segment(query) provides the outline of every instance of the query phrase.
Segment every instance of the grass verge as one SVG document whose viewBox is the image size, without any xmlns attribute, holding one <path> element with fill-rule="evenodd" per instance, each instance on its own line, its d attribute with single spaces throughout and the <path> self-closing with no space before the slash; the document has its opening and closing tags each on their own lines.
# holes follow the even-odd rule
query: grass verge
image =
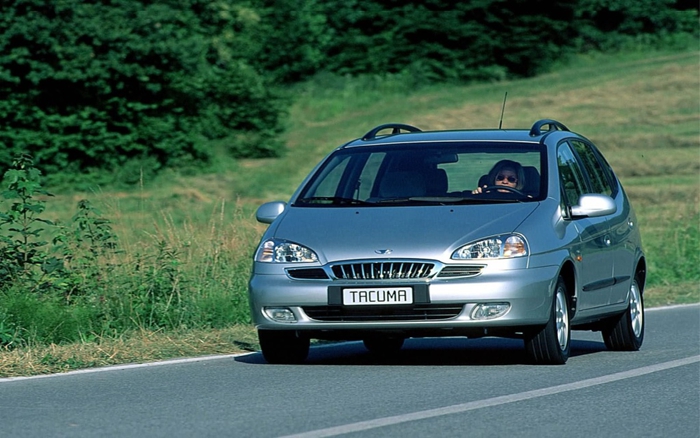
<svg viewBox="0 0 700 438">
<path fill-rule="evenodd" d="M 28 347 L 0 353 L 0 378 L 59 373 L 88 368 L 137 363 L 145 363 L 178 358 L 214 355 L 240 354 L 260 350 L 256 333 L 251 325 L 237 325 L 229 328 L 214 330 L 189 330 L 165 333 L 148 331 L 138 332 L 117 339 L 105 338 L 98 341 L 83 342 L 66 345 L 55 345 Z M 696 284 L 682 284 L 650 289 L 645 292 L 645 304 L 647 308 L 678 304 L 688 304 L 700 302 L 700 287 Z"/>
<path fill-rule="evenodd" d="M 254 221 L 254 209 L 263 201 L 288 198 L 314 164 L 335 147 L 383 122 L 405 122 L 429 130 L 498 125 L 503 94 L 509 92 L 503 127 L 526 127 L 539 118 L 555 118 L 595 141 L 620 176 L 637 212 L 650 268 L 645 296 L 647 307 L 700 302 L 700 101 L 697 51 L 679 53 L 644 53 L 586 59 L 533 79 L 466 86 L 435 86 L 417 91 L 378 83 L 367 89 L 347 84 L 350 93 L 328 90 L 300 89 L 285 136 L 287 151 L 283 159 L 246 160 L 219 168 L 216 174 L 193 176 L 166 175 L 130 191 L 99 190 L 93 193 L 59 193 L 47 203 L 47 212 L 58 215 L 58 221 L 69 222 L 75 202 L 86 197 L 109 219 L 123 251 L 103 269 L 92 272 L 100 287 L 84 288 L 85 312 L 68 311 L 72 321 L 57 316 L 43 299 L 0 302 L 0 345 L 18 335 L 27 340 L 9 348 L 0 347 L 0 377 L 50 373 L 89 367 L 144 362 L 178 357 L 241 352 L 257 348 L 257 338 L 247 322 L 246 282 L 250 271 L 250 259 L 264 227 Z M 72 340 L 54 339 L 63 329 L 74 335 Z M 78 325 L 83 325 L 67 331 L 68 322 Z"/>
<path fill-rule="evenodd" d="M 189 330 L 164 332 L 144 331 L 127 334 L 119 338 L 102 338 L 96 341 L 82 342 L 65 345 L 52 344 L 44 346 L 26 347 L 0 353 L 0 377 L 13 377 L 64 372 L 86 368 L 135 363 L 143 363 L 176 358 L 220 354 L 232 354 L 258 350 L 257 337 L 253 328 L 249 325 L 236 325 L 230 328 L 215 330 Z"/>
</svg>

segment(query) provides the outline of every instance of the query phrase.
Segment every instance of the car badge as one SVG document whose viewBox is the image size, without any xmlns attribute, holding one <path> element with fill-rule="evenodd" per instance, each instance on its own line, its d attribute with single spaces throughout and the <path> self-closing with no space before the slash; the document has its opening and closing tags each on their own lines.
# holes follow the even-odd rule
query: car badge
<svg viewBox="0 0 700 438">
<path fill-rule="evenodd" d="M 384 255 L 388 255 L 392 253 L 394 251 L 390 249 L 383 249 L 381 250 L 375 250 L 374 252 L 377 254 Z"/>
</svg>

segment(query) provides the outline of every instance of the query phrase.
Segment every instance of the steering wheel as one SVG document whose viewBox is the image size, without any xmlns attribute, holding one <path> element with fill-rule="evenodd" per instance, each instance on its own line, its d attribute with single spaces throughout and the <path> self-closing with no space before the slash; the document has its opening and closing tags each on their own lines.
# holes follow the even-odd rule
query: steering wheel
<svg viewBox="0 0 700 438">
<path fill-rule="evenodd" d="M 507 186 L 493 185 L 485 187 L 482 188 L 482 193 L 488 193 L 496 191 L 502 191 L 504 190 L 521 196 L 526 197 L 525 193 L 515 188 Z"/>
</svg>

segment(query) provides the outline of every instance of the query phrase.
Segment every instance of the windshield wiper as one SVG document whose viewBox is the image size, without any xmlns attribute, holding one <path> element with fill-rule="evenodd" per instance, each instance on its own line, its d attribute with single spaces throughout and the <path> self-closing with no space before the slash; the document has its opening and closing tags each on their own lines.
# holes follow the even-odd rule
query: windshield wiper
<svg viewBox="0 0 700 438">
<path fill-rule="evenodd" d="M 300 198 L 295 202 L 302 204 L 338 205 L 371 205 L 372 203 L 364 201 L 358 199 L 341 197 L 329 197 L 317 196 L 319 197 Z"/>
<path fill-rule="evenodd" d="M 423 204 L 446 205 L 471 204 L 502 203 L 519 202 L 518 200 L 512 199 L 502 199 L 486 197 L 463 197 L 441 196 L 436 196 L 430 197 L 423 196 L 419 197 L 387 198 L 385 199 L 377 200 L 375 204 Z"/>
<path fill-rule="evenodd" d="M 522 203 L 525 201 L 521 199 L 508 198 L 484 197 L 478 198 L 464 198 L 462 203 L 475 203 L 482 204 L 503 203 Z"/>
<path fill-rule="evenodd" d="M 439 197 L 441 196 L 431 197 L 422 196 L 420 197 L 412 197 L 392 198 L 388 198 L 377 200 L 375 204 L 399 204 L 404 203 L 427 204 L 433 204 L 440 205 L 458 203 L 466 198 L 446 197 Z"/>
</svg>

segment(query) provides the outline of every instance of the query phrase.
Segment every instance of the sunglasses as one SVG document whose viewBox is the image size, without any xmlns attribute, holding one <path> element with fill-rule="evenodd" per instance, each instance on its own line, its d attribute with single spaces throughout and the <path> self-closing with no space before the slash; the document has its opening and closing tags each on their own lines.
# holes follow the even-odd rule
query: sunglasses
<svg viewBox="0 0 700 438">
<path fill-rule="evenodd" d="M 506 180 L 511 183 L 515 183 L 517 182 L 517 178 L 513 176 L 506 176 L 501 174 L 496 177 L 496 181 L 502 181 Z"/>
</svg>

